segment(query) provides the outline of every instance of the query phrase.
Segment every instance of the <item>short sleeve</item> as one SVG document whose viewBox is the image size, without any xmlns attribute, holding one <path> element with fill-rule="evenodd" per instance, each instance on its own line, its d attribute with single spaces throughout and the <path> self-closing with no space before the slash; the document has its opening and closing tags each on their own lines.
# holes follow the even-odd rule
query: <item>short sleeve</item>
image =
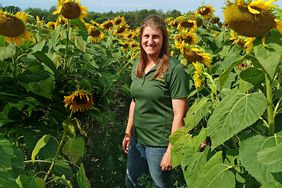
<svg viewBox="0 0 282 188">
<path fill-rule="evenodd" d="M 179 64 L 175 65 L 171 73 L 169 82 L 169 86 L 170 92 L 172 99 L 183 98 L 187 97 L 189 93 L 189 79 L 187 73 L 186 73 L 182 64 L 178 63 Z"/>
</svg>

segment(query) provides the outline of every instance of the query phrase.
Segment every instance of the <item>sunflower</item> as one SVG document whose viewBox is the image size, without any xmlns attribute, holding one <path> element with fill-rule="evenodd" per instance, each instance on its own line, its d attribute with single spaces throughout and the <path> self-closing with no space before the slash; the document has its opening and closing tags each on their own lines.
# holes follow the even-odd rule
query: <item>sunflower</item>
<svg viewBox="0 0 282 188">
<path fill-rule="evenodd" d="M 130 30 L 124 34 L 124 37 L 129 40 L 134 39 L 138 38 L 137 37 L 136 33 Z"/>
<path fill-rule="evenodd" d="M 183 54 L 186 59 L 190 62 L 194 62 L 198 61 L 199 63 L 203 63 L 206 67 L 210 67 L 211 61 L 211 55 L 208 53 L 204 52 L 204 50 L 199 48 L 184 48 Z"/>
<path fill-rule="evenodd" d="M 50 21 L 47 23 L 47 27 L 53 29 L 57 28 L 56 27 L 56 22 Z"/>
<path fill-rule="evenodd" d="M 224 11 L 225 22 L 229 25 L 228 26 L 239 34 L 245 36 L 250 37 L 265 36 L 267 32 L 274 28 L 279 29 L 279 25 L 278 27 L 276 20 L 275 22 L 275 17 L 272 11 L 277 8 L 276 6 L 271 4 L 277 0 L 269 0 L 265 2 L 261 0 L 258 0 L 248 3 L 236 0 L 235 3 L 229 3 Z"/>
<path fill-rule="evenodd" d="M 175 23 L 177 23 L 177 25 L 176 25 L 178 30 L 182 30 L 186 29 L 195 30 L 197 28 L 197 24 L 195 20 L 188 19 L 184 16 L 180 16 L 176 18 Z"/>
<path fill-rule="evenodd" d="M 75 91 L 68 96 L 64 96 L 64 101 L 65 107 L 70 109 L 72 113 L 79 111 L 83 112 L 85 110 L 92 108 L 94 103 L 93 102 L 92 95 L 85 91 L 81 90 L 76 90 L 78 91 Z"/>
<path fill-rule="evenodd" d="M 123 41 L 119 39 L 120 40 L 118 40 L 120 45 L 122 49 L 122 50 L 127 51 L 129 49 L 130 45 L 131 44 L 127 41 L 124 41 L 123 43 Z"/>
<path fill-rule="evenodd" d="M 115 18 L 113 22 L 115 26 L 124 25 L 126 23 L 124 17 L 123 16 L 119 16 Z"/>
<path fill-rule="evenodd" d="M 181 30 L 182 29 L 191 29 L 189 30 L 193 31 L 197 29 L 197 22 L 194 20 L 188 19 L 190 20 L 185 20 L 179 21 L 179 23 L 177 29 Z"/>
<path fill-rule="evenodd" d="M 108 31 L 109 30 L 114 26 L 113 21 L 114 20 L 108 20 L 104 22 L 103 22 L 101 26 L 104 30 Z"/>
<path fill-rule="evenodd" d="M 81 20 L 87 16 L 87 8 L 83 6 L 80 5 L 80 0 L 58 0 L 57 10 L 54 11 L 53 14 L 61 14 L 64 18 L 71 19 L 75 19 L 80 18 Z"/>
<path fill-rule="evenodd" d="M 18 12 L 14 15 L 10 13 L 6 12 L 0 11 L 0 35 L 2 35 L 6 37 L 6 41 L 9 43 L 16 43 L 16 45 L 20 45 L 26 40 L 32 40 L 32 38 L 30 32 L 26 29 L 25 24 L 28 20 L 28 16 L 26 13 L 22 12 Z"/>
<path fill-rule="evenodd" d="M 96 27 L 100 27 L 100 24 L 99 23 L 94 21 L 95 20 L 91 20 L 90 22 L 92 25 L 92 26 Z"/>
<path fill-rule="evenodd" d="M 95 27 L 90 25 L 90 24 L 85 23 L 85 25 L 87 29 L 89 36 L 91 39 L 91 41 L 95 43 L 96 42 L 98 42 L 104 39 L 104 34 L 99 27 Z"/>
<path fill-rule="evenodd" d="M 180 43 L 184 42 L 186 44 L 191 45 L 195 45 L 197 44 L 199 39 L 198 38 L 197 34 L 193 32 L 190 32 L 186 30 L 185 30 L 180 34 L 175 34 L 174 39 L 175 39 L 175 43 L 180 42 Z"/>
<path fill-rule="evenodd" d="M 56 27 L 59 25 L 65 26 L 63 25 L 67 24 L 68 20 L 64 17 L 63 16 L 59 16 L 56 21 Z"/>
<path fill-rule="evenodd" d="M 219 17 L 214 16 L 210 18 L 210 22 L 214 24 L 219 23 L 220 19 Z"/>
<path fill-rule="evenodd" d="M 36 24 L 40 27 L 42 28 L 44 26 L 44 22 L 42 18 L 41 20 L 39 16 L 36 16 Z"/>
<path fill-rule="evenodd" d="M 282 21 L 277 19 L 275 19 L 275 29 L 279 31 L 281 34 L 282 32 Z"/>
<path fill-rule="evenodd" d="M 202 70 L 203 68 L 201 63 L 197 62 L 193 63 L 195 62 L 192 63 L 195 69 L 195 71 L 193 77 L 193 78 L 195 85 L 196 88 L 200 88 L 202 85 L 202 81 L 203 83 L 202 79 L 203 75 L 202 77 Z"/>
<path fill-rule="evenodd" d="M 253 46 L 253 41 L 256 39 L 253 37 L 247 37 L 239 35 L 235 32 L 231 30 L 230 33 L 230 40 L 233 41 L 233 44 L 236 44 L 246 49 L 247 54 L 248 53 L 252 50 Z"/>
<path fill-rule="evenodd" d="M 265 2 L 262 0 L 255 0 L 257 1 L 250 2 L 247 7 L 248 7 L 249 12 L 251 12 L 253 14 L 258 14 L 262 13 L 263 10 L 270 11 L 272 10 L 270 9 L 274 9 L 278 7 L 275 5 L 273 5 L 271 4 L 277 0 L 269 0 Z"/>
<path fill-rule="evenodd" d="M 206 20 L 212 17 L 215 10 L 214 9 L 212 6 L 208 5 L 209 6 L 203 6 L 199 8 L 196 10 L 196 14 L 199 14 L 203 16 Z"/>
<path fill-rule="evenodd" d="M 117 26 L 113 32 L 114 35 L 120 35 L 127 32 L 127 31 L 129 27 L 127 24 L 123 24 L 125 25 L 121 25 Z"/>
</svg>

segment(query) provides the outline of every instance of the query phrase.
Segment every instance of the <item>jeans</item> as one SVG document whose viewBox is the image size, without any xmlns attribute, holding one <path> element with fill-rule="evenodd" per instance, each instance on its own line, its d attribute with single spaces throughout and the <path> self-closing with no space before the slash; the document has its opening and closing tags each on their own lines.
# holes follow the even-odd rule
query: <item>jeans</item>
<svg viewBox="0 0 282 188">
<path fill-rule="evenodd" d="M 163 156 L 166 151 L 167 147 L 151 147 L 145 146 L 137 142 L 137 139 L 134 137 L 132 137 L 128 152 L 127 165 L 127 169 L 126 173 L 125 182 L 127 188 L 135 188 L 142 187 L 138 181 L 141 176 L 149 172 L 149 173 L 153 180 L 155 187 L 160 188 L 170 188 L 171 186 L 170 179 L 171 171 L 162 171 L 160 165 Z"/>
</svg>

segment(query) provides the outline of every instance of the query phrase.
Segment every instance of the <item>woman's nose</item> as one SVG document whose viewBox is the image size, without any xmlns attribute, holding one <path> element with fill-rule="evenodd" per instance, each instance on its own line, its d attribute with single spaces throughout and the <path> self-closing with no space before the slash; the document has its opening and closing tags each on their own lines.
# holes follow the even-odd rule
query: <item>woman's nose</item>
<svg viewBox="0 0 282 188">
<path fill-rule="evenodd" d="M 153 44 L 154 42 L 152 37 L 149 37 L 148 40 L 148 44 Z"/>
</svg>

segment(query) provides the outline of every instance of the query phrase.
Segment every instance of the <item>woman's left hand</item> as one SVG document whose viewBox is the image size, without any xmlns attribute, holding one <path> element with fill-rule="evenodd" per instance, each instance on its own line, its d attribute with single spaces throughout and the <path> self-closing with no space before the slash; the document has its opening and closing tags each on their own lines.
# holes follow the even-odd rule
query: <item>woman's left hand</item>
<svg viewBox="0 0 282 188">
<path fill-rule="evenodd" d="M 171 170 L 171 152 L 169 148 L 164 154 L 161 162 L 160 166 L 162 170 L 163 171 L 167 171 Z"/>
</svg>

